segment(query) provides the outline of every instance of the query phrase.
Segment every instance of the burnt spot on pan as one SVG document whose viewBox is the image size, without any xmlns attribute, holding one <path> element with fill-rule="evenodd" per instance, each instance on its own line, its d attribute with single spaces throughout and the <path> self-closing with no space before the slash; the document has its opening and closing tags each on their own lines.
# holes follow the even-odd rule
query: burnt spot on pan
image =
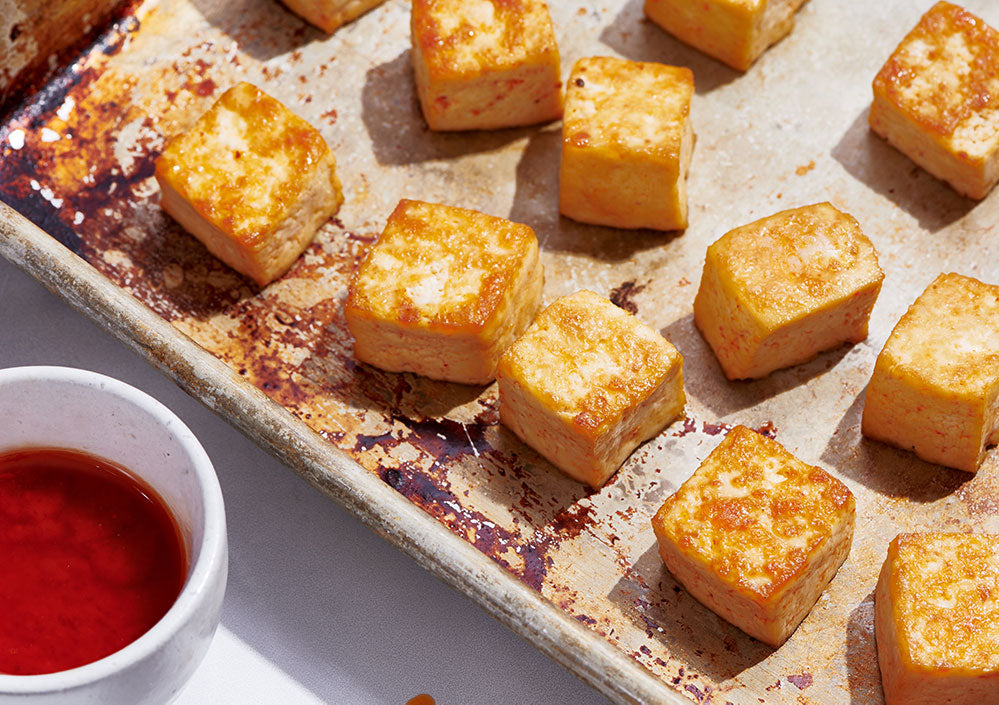
<svg viewBox="0 0 999 705">
<path fill-rule="evenodd" d="M 591 525 L 594 520 L 594 514 L 591 506 L 576 504 L 559 513 L 555 518 L 552 527 L 562 539 L 568 539 L 575 538 Z"/>
<path fill-rule="evenodd" d="M 730 424 L 722 422 L 715 423 L 707 422 L 702 422 L 702 433 L 713 436 L 721 434 L 727 435 L 732 430 L 733 426 Z"/>
<path fill-rule="evenodd" d="M 813 682 L 813 677 L 811 673 L 806 672 L 799 674 L 788 675 L 786 679 L 800 690 L 804 690 L 812 686 Z"/>
<path fill-rule="evenodd" d="M 138 28 L 134 12 L 142 0 L 118 0 L 117 2 L 97 3 L 75 3 L 76 7 L 61 7 L 61 13 L 50 13 L 39 23 L 24 24 L 15 23 L 10 26 L 8 37 L 12 51 L 21 51 L 26 48 L 35 56 L 14 75 L 0 76 L 12 80 L 5 88 L 0 90 L 0 121 L 8 119 L 20 108 L 19 102 L 36 101 L 40 92 L 50 89 L 53 82 L 59 79 L 58 72 L 82 54 L 101 52 L 111 55 L 120 52 L 122 31 L 131 32 Z M 60 31 L 57 39 L 46 35 L 52 29 L 43 25 L 53 14 L 74 27 L 72 32 Z M 19 39 L 27 43 L 24 48 L 15 46 Z M 109 25 L 111 30 L 100 31 Z M 37 45 L 40 40 L 44 46 Z"/>
<path fill-rule="evenodd" d="M 733 429 L 734 425 L 724 422 L 716 422 L 702 421 L 700 432 L 708 436 L 726 435 Z M 693 433 L 697 432 L 697 421 L 689 416 L 685 417 L 680 427 L 672 432 L 673 437 L 681 438 Z M 777 438 L 778 430 L 775 424 L 771 421 L 767 421 L 753 429 L 758 433 L 772 439 Z"/>
<path fill-rule="evenodd" d="M 417 449 L 433 462 L 425 470 L 418 462 L 401 462 L 392 467 L 381 467 L 378 472 L 382 480 L 436 518 L 456 534 L 462 537 L 535 590 L 542 591 L 553 562 L 551 555 L 563 542 L 575 538 L 589 526 L 593 518 L 590 507 L 574 504 L 556 514 L 551 522 L 543 526 L 525 522 L 513 528 L 501 526 L 470 506 L 458 496 L 448 478 L 452 468 L 461 463 L 474 463 L 494 453 L 488 441 L 488 429 L 496 424 L 495 420 L 464 423 L 445 418 L 416 420 L 393 416 L 393 431 L 376 435 L 358 434 L 353 452 L 359 454 L 378 448 L 385 457 L 398 456 L 402 446 Z M 525 482 L 523 489 L 531 489 Z"/>
<path fill-rule="evenodd" d="M 635 296 L 643 291 L 647 287 L 644 284 L 640 285 L 633 280 L 629 280 L 611 290 L 609 297 L 610 301 L 620 308 L 632 314 L 637 314 L 638 307 L 634 300 Z"/>
<path fill-rule="evenodd" d="M 4 157 L 0 166 L 0 193 L 9 203 L 169 321 L 192 315 L 206 318 L 255 293 L 251 284 L 221 263 L 159 209 L 157 187 L 153 178 L 154 163 L 167 137 L 207 106 L 215 85 L 211 75 L 220 73 L 219 67 L 201 57 L 176 59 L 171 66 L 139 71 L 110 65 L 110 61 L 140 29 L 138 20 L 131 18 L 112 27 L 87 54 L 67 68 L 29 103 L 21 108 L 0 131 Z"/>
<path fill-rule="evenodd" d="M 697 425 L 695 420 L 689 416 L 685 416 L 680 428 L 671 434 L 675 437 L 684 437 L 696 431 Z"/>
<path fill-rule="evenodd" d="M 778 431 L 775 425 L 772 421 L 768 421 L 753 429 L 758 433 L 772 439 L 775 439 Z"/>
<path fill-rule="evenodd" d="M 541 591 L 552 560 L 547 554 L 551 539 L 537 539 L 528 528 L 527 536 L 500 526 L 478 511 L 466 507 L 452 491 L 442 471 L 437 473 L 422 471 L 415 463 L 403 462 L 395 467 L 383 469 L 379 475 L 388 485 L 432 515 L 457 535 L 467 540 L 480 551 L 512 573 L 533 589 Z M 378 443 L 382 448 L 406 442 L 392 435 L 376 439 L 363 439 L 362 444 Z M 463 453 L 458 444 L 450 444 L 443 438 L 432 444 L 445 451 L 445 457 Z M 435 462 L 432 468 L 440 468 L 443 462 Z M 432 432 L 432 426 L 423 428 Z"/>
<path fill-rule="evenodd" d="M 116 145 L 113 131 L 127 115 L 117 97 L 126 94 L 133 88 L 127 79 L 106 79 L 95 66 L 78 62 L 65 70 L 37 96 L 37 100 L 16 113 L 0 130 L 3 158 L 0 162 L 0 193 L 7 202 L 78 254 L 93 262 L 98 260 L 99 243 L 90 244 L 102 233 L 123 231 L 124 226 L 118 201 L 140 187 L 152 174 L 152 163 L 136 159 L 136 168 L 127 173 L 112 167 Z M 123 42 L 125 29 L 111 32 L 112 41 L 105 36 L 107 51 Z M 149 129 L 149 117 L 145 123 L 136 123 L 136 134 Z"/>
<path fill-rule="evenodd" d="M 710 688 L 707 688 L 703 691 L 693 684 L 689 683 L 684 686 L 685 690 L 693 696 L 696 702 L 701 703 L 706 702 L 710 695 Z"/>
</svg>

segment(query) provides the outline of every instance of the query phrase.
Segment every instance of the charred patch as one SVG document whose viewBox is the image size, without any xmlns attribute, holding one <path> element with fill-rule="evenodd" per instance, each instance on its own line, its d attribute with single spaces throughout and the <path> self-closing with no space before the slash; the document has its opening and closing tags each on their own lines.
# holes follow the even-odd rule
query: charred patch
<svg viewBox="0 0 999 705">
<path fill-rule="evenodd" d="M 108 9 L 101 17 L 93 18 L 93 28 L 89 33 L 71 32 L 77 38 L 52 52 L 44 52 L 19 73 L 5 91 L 0 92 L 0 120 L 5 121 L 22 110 L 29 100 L 32 104 L 52 89 L 52 84 L 58 82 L 64 72 L 64 68 L 81 55 L 97 51 L 109 55 L 119 52 L 127 36 L 139 29 L 139 22 L 134 16 L 135 10 L 143 0 L 120 0 L 115 3 L 108 3 Z M 24 34 L 24 28 L 18 23 L 10 28 L 9 39 L 13 43 Z"/>
<path fill-rule="evenodd" d="M 755 429 L 756 432 L 769 438 L 774 439 L 776 438 L 778 431 L 775 425 L 772 421 L 768 421 Z"/>
<path fill-rule="evenodd" d="M 636 314 L 638 310 L 637 304 L 634 301 L 634 297 L 645 289 L 646 285 L 638 285 L 636 282 L 629 280 L 611 290 L 609 298 L 616 306 L 632 314 Z"/>
<path fill-rule="evenodd" d="M 543 540 L 524 544 L 524 537 L 496 525 L 479 512 L 460 506 L 459 500 L 440 478 L 433 478 L 408 463 L 402 463 L 399 468 L 383 470 L 381 476 L 384 481 L 437 519 L 455 534 L 471 542 L 476 548 L 536 591 L 541 591 L 552 561 L 548 554 L 549 542 Z M 519 556 L 523 563 L 522 567 L 513 565 L 507 557 L 512 553 Z"/>
<path fill-rule="evenodd" d="M 547 572 L 553 563 L 552 558 L 545 553 L 545 548 L 534 545 L 528 545 L 521 553 L 524 560 L 524 570 L 520 578 L 526 584 L 537 591 L 541 591 Z"/>
<path fill-rule="evenodd" d="M 464 456 L 476 454 L 478 446 L 488 448 L 484 433 L 488 424 L 480 423 L 463 424 L 447 418 L 443 419 L 428 419 L 421 421 L 404 420 L 404 422 L 412 432 L 410 439 L 441 462 Z"/>
<path fill-rule="evenodd" d="M 813 677 L 811 673 L 806 672 L 799 674 L 791 675 L 787 676 L 787 680 L 794 685 L 800 690 L 803 690 L 809 687 L 813 684 Z"/>
<path fill-rule="evenodd" d="M 562 540 L 574 538 L 578 536 L 591 524 L 593 519 L 591 506 L 576 504 L 557 514 L 551 526 Z"/>
<path fill-rule="evenodd" d="M 724 433 L 725 434 L 732 430 L 733 426 L 723 422 L 714 423 L 706 422 L 702 422 L 702 432 L 708 435 L 712 435 L 712 436 Z"/>
<path fill-rule="evenodd" d="M 693 684 L 688 683 L 684 687 L 685 690 L 693 696 L 696 702 L 700 703 L 705 702 L 705 700 L 708 696 L 708 692 L 702 691 Z"/>
<path fill-rule="evenodd" d="M 367 435 L 357 434 L 354 448 L 358 452 L 366 452 L 377 446 L 393 445 L 399 442 L 392 433 L 388 433 L 376 435 Z M 398 481 L 394 482 L 390 482 L 383 472 L 383 479 L 394 487 L 398 488 Z"/>
<path fill-rule="evenodd" d="M 398 491 L 402 491 L 402 489 L 405 485 L 405 477 L 399 470 L 392 468 L 383 471 L 381 477 L 384 482 Z"/>
<path fill-rule="evenodd" d="M 679 430 L 675 431 L 672 435 L 675 437 L 683 437 L 696 431 L 697 426 L 696 422 L 693 418 L 685 416 L 682 424 Z"/>
</svg>

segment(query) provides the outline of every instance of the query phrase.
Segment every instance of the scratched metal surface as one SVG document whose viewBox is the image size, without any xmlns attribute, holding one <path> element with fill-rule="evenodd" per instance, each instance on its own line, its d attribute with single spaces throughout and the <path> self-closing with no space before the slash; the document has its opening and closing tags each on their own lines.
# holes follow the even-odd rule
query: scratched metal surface
<svg viewBox="0 0 999 705">
<path fill-rule="evenodd" d="M 642 18 L 640 1 L 550 3 L 566 74 L 574 59 L 598 53 L 691 66 L 697 86 L 692 117 L 698 138 L 689 175 L 690 227 L 683 233 L 628 232 L 573 223 L 557 216 L 558 125 L 481 134 L 441 135 L 426 131 L 411 82 L 407 2 L 391 0 L 329 38 L 268 0 L 146 0 L 0 126 L 0 196 L 323 437 L 502 567 L 686 696 L 698 702 L 785 703 L 879 702 L 881 697 L 873 640 L 873 588 L 888 542 L 898 531 L 928 529 L 999 531 L 999 459 L 993 450 L 976 476 L 940 468 L 859 436 L 864 390 L 877 353 L 903 310 L 940 271 L 956 271 L 999 283 L 999 194 L 976 203 L 962 199 L 869 133 L 866 124 L 871 78 L 928 4 L 917 0 L 812 0 L 799 14 L 795 31 L 743 76 L 678 43 Z M 684 354 L 688 415 L 638 450 L 606 488 L 594 493 L 563 477 L 498 424 L 496 387 L 466 387 L 384 372 L 354 363 L 341 309 L 348 277 L 402 196 L 462 205 L 530 224 L 540 236 L 546 273 L 546 300 L 586 287 L 602 293 L 664 333 Z M 721 621 L 677 586 L 659 560 L 648 519 L 736 422 L 763 429 L 804 460 L 825 467 L 849 485 L 858 498 L 858 524 L 851 556 L 792 639 L 776 652 Z M 160 211 L 152 163 L 167 137 L 186 128 L 220 92 L 239 79 L 253 81 L 321 129 L 337 156 L 347 204 L 286 276 L 262 291 L 219 263 Z M 775 211 L 827 199 L 856 217 L 877 248 L 887 276 L 867 341 L 753 383 L 728 383 L 692 322 L 691 307 L 706 246 L 729 229 Z M 970 0 L 964 5 L 999 26 L 999 13 L 989 0 Z"/>
</svg>

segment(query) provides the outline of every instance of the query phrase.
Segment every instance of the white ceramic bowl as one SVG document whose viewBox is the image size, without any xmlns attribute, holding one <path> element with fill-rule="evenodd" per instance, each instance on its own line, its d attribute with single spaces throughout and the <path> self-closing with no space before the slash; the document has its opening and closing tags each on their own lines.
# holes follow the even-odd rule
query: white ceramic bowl
<svg viewBox="0 0 999 705">
<path fill-rule="evenodd" d="M 24 676 L 0 675 L 0 704 L 39 705 L 75 703 L 101 705 L 162 705 L 175 697 L 203 657 L 218 626 L 227 573 L 227 545 L 224 508 L 221 491 L 210 460 L 193 434 L 171 411 L 150 396 L 115 379 L 84 370 L 41 366 L 0 369 L 0 452 L 24 446 L 64 447 L 100 456 L 134 472 L 156 490 L 170 508 L 182 532 L 190 562 L 185 584 L 176 602 L 158 623 L 140 638 L 114 654 L 84 666 L 51 674 Z"/>
</svg>

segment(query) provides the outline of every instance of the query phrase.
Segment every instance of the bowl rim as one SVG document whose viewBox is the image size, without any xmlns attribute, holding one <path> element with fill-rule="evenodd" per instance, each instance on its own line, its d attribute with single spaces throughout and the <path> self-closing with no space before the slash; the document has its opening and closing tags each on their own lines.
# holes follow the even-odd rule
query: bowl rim
<svg viewBox="0 0 999 705">
<path fill-rule="evenodd" d="M 25 382 L 50 382 L 88 387 L 119 398 L 146 411 L 161 425 L 168 428 L 190 459 L 193 471 L 204 508 L 204 530 L 196 561 L 188 570 L 188 576 L 178 597 L 163 617 L 139 638 L 117 651 L 96 661 L 71 669 L 46 674 L 26 675 L 0 674 L 0 693 L 15 694 L 48 693 L 71 690 L 97 682 L 149 658 L 166 644 L 194 617 L 202 601 L 212 596 L 212 585 L 228 554 L 224 503 L 220 485 L 210 459 L 198 440 L 182 420 L 163 404 L 148 394 L 122 381 L 97 372 L 72 367 L 39 365 L 0 368 L 0 389 L 7 384 Z"/>
</svg>

